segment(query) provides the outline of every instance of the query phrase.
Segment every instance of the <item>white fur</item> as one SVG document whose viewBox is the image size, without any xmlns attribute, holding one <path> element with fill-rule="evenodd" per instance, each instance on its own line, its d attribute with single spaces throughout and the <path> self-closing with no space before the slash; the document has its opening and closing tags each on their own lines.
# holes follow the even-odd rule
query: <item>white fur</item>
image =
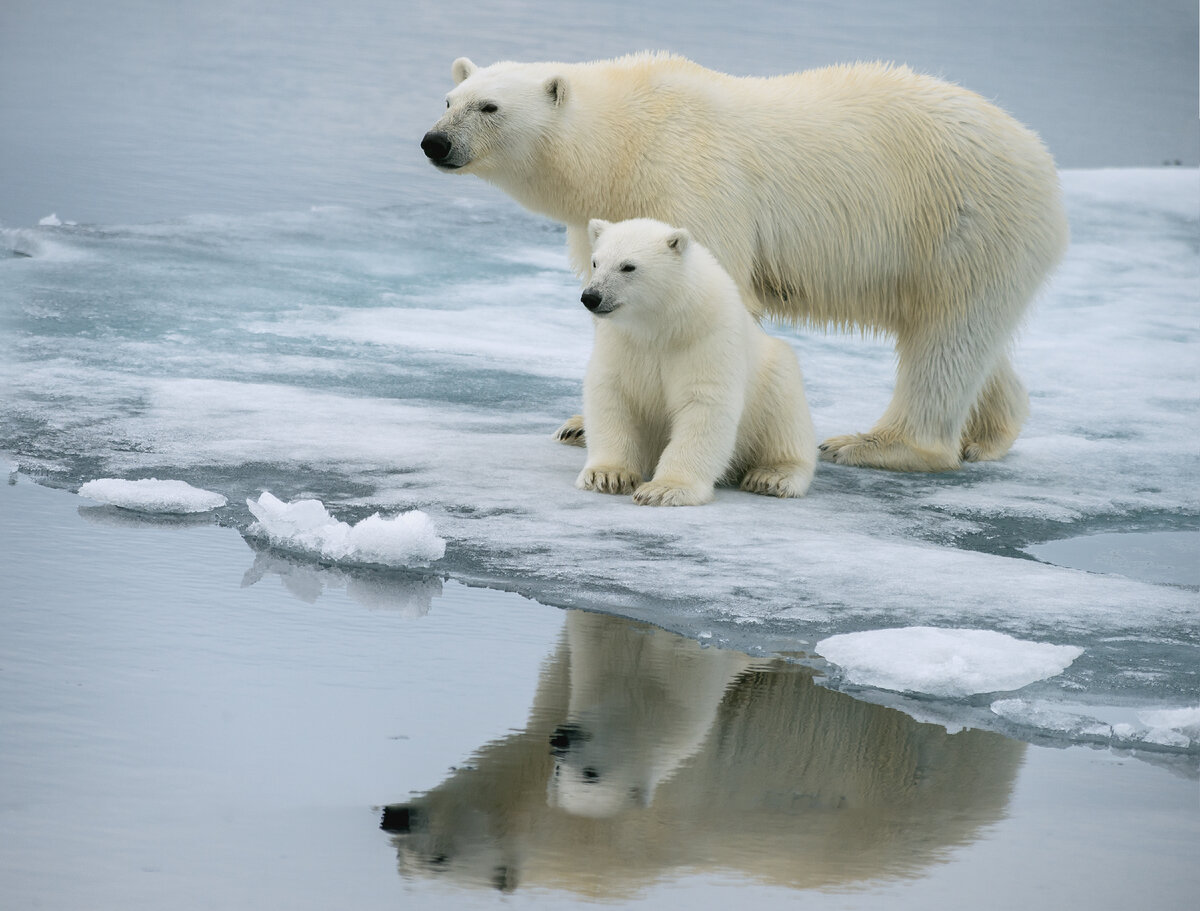
<svg viewBox="0 0 1200 911">
<path fill-rule="evenodd" d="M 797 358 L 786 342 L 768 337 L 743 305 L 735 283 L 703 246 L 690 240 L 688 232 L 647 218 L 613 224 L 593 219 L 588 228 L 592 243 L 591 280 L 583 295 L 602 299 L 595 317 L 595 346 L 584 381 L 584 417 L 587 428 L 588 460 L 576 483 L 582 489 L 611 493 L 633 493 L 635 502 L 647 505 L 696 505 L 712 500 L 714 486 L 720 479 L 740 480 L 744 490 L 783 497 L 802 497 L 810 484 L 816 461 L 816 445 Z"/>
<path fill-rule="evenodd" d="M 839 66 L 770 78 L 736 78 L 670 55 L 645 54 L 584 64 L 502 62 L 481 69 L 463 58 L 455 62 L 447 113 L 433 128 L 452 140 L 451 166 L 495 183 L 529 208 L 566 223 L 572 263 L 586 279 L 589 274 L 587 222 L 649 217 L 685 227 L 719 259 L 754 310 L 810 324 L 857 328 L 896 336 L 899 361 L 894 399 L 872 431 L 826 440 L 824 456 L 840 463 L 907 470 L 945 470 L 967 460 L 1000 458 L 1010 447 L 1027 413 L 1027 396 L 1009 363 L 1008 348 L 1029 302 L 1066 247 L 1068 231 L 1053 161 L 1037 136 L 978 95 L 939 80 L 882 63 Z"/>
</svg>

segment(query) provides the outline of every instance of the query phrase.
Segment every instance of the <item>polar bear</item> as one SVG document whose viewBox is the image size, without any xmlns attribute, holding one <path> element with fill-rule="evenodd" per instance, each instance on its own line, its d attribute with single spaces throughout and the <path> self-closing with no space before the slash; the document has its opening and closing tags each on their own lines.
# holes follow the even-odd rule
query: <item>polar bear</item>
<svg viewBox="0 0 1200 911">
<path fill-rule="evenodd" d="M 583 388 L 588 457 L 575 485 L 583 490 L 632 495 L 642 505 L 698 505 L 712 500 L 714 485 L 722 479 L 739 480 L 742 490 L 781 497 L 802 497 L 811 482 L 817 458 L 815 437 L 796 356 L 787 344 L 766 334 L 743 305 L 737 286 L 712 255 L 685 230 L 650 219 L 633 219 L 614 224 L 596 218 L 589 222 L 591 280 L 580 298 L 595 318 L 595 343 Z"/>
<path fill-rule="evenodd" d="M 893 335 L 899 363 L 893 399 L 872 430 L 825 440 L 821 457 L 841 464 L 914 471 L 950 470 L 965 460 L 997 460 L 1009 450 L 1028 412 L 1028 397 L 1010 362 L 1009 347 L 1028 304 L 1066 249 L 1068 230 L 1054 161 L 1038 137 L 1003 111 L 964 88 L 896 66 L 878 63 L 837 66 L 769 78 L 739 78 L 708 70 L 684 58 L 662 54 L 639 54 L 608 61 L 575 64 L 503 62 L 480 68 L 466 58 L 454 60 L 446 111 L 421 141 L 426 156 L 441 170 L 476 174 L 509 193 L 528 208 L 566 224 L 570 260 L 585 281 L 590 274 L 587 222 L 649 217 L 687 228 L 729 271 L 753 311 L 801 323 Z M 557 434 L 565 442 L 577 442 L 583 425 L 574 417 Z"/>
</svg>

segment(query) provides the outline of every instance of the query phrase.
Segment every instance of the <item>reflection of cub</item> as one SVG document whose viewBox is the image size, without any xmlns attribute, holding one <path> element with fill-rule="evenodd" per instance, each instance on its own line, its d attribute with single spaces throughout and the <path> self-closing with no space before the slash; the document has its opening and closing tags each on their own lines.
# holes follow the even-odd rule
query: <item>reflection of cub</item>
<svg viewBox="0 0 1200 911">
<path fill-rule="evenodd" d="M 550 804 L 575 814 L 598 817 L 613 815 L 626 807 L 651 805 L 656 787 L 702 746 L 727 688 L 751 663 L 747 655 L 727 650 L 703 650 L 690 640 L 625 624 L 599 614 L 572 612 L 568 617 L 565 636 L 569 659 L 569 693 L 566 722 L 555 729 L 550 741 L 555 761 L 548 793 Z"/>
<path fill-rule="evenodd" d="M 950 735 L 940 726 L 917 723 L 901 713 L 821 688 L 803 668 L 712 649 L 624 619 L 571 612 L 561 648 L 544 670 L 526 730 L 483 746 L 470 765 L 410 804 L 385 808 L 382 826 L 393 834 L 403 874 L 439 873 L 465 883 L 512 889 L 520 882 L 607 896 L 632 893 L 675 868 L 696 867 L 736 869 L 761 880 L 805 888 L 905 874 L 937 860 L 948 846 L 972 841 L 980 827 L 1001 818 L 1023 746 L 994 734 L 972 730 Z"/>
</svg>

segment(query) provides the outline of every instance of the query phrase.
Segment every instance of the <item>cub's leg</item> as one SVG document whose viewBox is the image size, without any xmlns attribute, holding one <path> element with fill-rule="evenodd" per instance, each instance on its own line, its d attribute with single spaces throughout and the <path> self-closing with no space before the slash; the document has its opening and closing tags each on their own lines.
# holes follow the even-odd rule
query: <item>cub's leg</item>
<svg viewBox="0 0 1200 911">
<path fill-rule="evenodd" d="M 594 380 L 589 376 L 584 389 L 585 412 L 590 430 L 588 440 L 586 465 L 576 479 L 576 488 L 611 494 L 632 494 L 642 480 L 641 467 L 645 462 L 645 430 L 635 416 L 631 403 L 611 377 L 602 377 Z"/>
<path fill-rule="evenodd" d="M 735 449 L 740 411 L 736 403 L 727 402 L 729 388 L 724 388 L 721 395 L 699 391 L 685 404 L 674 411 L 668 442 L 660 457 L 652 479 L 635 489 L 633 500 L 640 505 L 671 506 L 701 505 L 712 500 L 714 485 L 731 462 Z"/>
<path fill-rule="evenodd" d="M 817 459 L 815 434 L 806 398 L 801 372 L 790 346 L 780 340 L 772 340 L 770 361 L 764 368 L 740 429 L 739 451 L 734 460 L 748 466 L 740 480 L 740 488 L 748 492 L 777 497 L 801 497 L 807 492 L 813 476 Z"/>
</svg>

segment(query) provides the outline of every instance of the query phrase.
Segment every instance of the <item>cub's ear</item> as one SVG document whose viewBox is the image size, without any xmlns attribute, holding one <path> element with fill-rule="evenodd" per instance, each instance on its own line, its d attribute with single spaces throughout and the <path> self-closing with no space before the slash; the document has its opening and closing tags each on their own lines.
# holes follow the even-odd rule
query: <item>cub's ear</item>
<svg viewBox="0 0 1200 911">
<path fill-rule="evenodd" d="M 544 90 L 551 99 L 555 106 L 560 106 L 566 101 L 568 93 L 568 83 L 566 77 L 562 76 L 555 76 L 546 80 L 544 84 Z"/>
<path fill-rule="evenodd" d="M 455 60 L 452 65 L 452 76 L 456 85 L 461 83 L 475 72 L 478 68 L 469 58 L 461 57 Z"/>
<path fill-rule="evenodd" d="M 599 237 L 612 223 L 598 218 L 589 220 L 588 229 L 588 235 L 590 244 L 594 247 Z"/>
<path fill-rule="evenodd" d="M 676 229 L 667 236 L 666 244 L 668 248 L 681 255 L 686 249 L 691 240 L 689 232 L 685 229 Z"/>
</svg>

